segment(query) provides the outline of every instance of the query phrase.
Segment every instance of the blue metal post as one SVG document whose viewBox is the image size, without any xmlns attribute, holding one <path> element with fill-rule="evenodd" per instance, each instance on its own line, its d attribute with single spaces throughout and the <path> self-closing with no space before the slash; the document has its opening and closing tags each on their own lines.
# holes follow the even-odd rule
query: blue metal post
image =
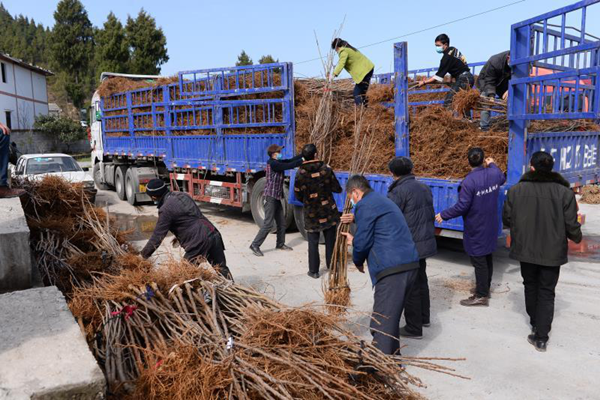
<svg viewBox="0 0 600 400">
<path fill-rule="evenodd" d="M 223 110 L 221 102 L 221 97 L 217 94 L 214 98 L 213 115 L 216 133 L 216 136 L 214 140 L 215 152 L 215 158 L 213 161 L 213 166 L 218 166 L 224 173 L 223 163 L 226 161 L 225 156 L 223 128 Z M 220 90 L 223 90 L 225 78 L 222 73 L 216 81 L 215 88 L 216 93 L 219 93 Z"/>
<path fill-rule="evenodd" d="M 282 82 L 281 85 L 285 87 L 289 87 L 289 90 L 286 90 L 284 95 L 283 110 L 283 116 L 287 121 L 285 144 L 287 150 L 286 152 L 286 156 L 293 157 L 295 154 L 295 119 L 293 103 L 294 101 L 293 67 L 293 63 L 286 63 L 284 68 L 280 69 Z"/>
<path fill-rule="evenodd" d="M 167 153 L 166 154 L 165 165 L 169 166 L 172 161 L 174 157 L 172 136 L 171 125 L 171 111 L 172 107 L 170 105 L 170 90 L 168 85 L 162 86 L 163 96 L 164 120 Z"/>
<path fill-rule="evenodd" d="M 128 125 L 130 136 L 133 137 L 135 136 L 134 131 L 134 118 L 133 114 L 132 105 L 131 92 L 127 92 L 126 95 L 127 110 L 128 120 Z"/>
<path fill-rule="evenodd" d="M 527 83 L 510 85 L 509 90 L 508 110 L 509 126 L 509 161 L 507 175 L 507 184 L 512 185 L 517 183 L 524 172 L 526 161 L 526 141 L 527 129 L 526 127 L 527 121 L 522 118 L 515 119 L 514 116 L 522 116 L 526 114 L 527 100 Z M 530 56 L 531 36 L 530 24 L 519 27 L 513 26 L 511 36 L 511 59 L 516 60 Z M 512 79 L 525 78 L 529 76 L 529 72 L 528 63 L 514 65 Z"/>
<path fill-rule="evenodd" d="M 396 138 L 395 142 L 396 150 L 395 155 L 409 157 L 409 134 L 408 93 L 408 82 L 407 53 L 407 42 L 394 43 L 394 63 L 395 85 L 395 126 Z"/>
</svg>

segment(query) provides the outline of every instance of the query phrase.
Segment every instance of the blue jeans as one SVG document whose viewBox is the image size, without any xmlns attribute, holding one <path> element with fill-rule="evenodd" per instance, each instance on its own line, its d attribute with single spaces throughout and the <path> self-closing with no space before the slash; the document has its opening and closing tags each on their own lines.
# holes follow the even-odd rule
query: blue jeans
<svg viewBox="0 0 600 400">
<path fill-rule="evenodd" d="M 482 111 L 481 110 L 480 124 L 480 128 L 485 131 L 489 130 L 490 125 L 491 113 L 490 111 L 486 110 Z M 483 93 L 483 96 L 494 98 L 495 97 L 495 93 L 491 93 L 485 92 L 487 93 Z"/>
<path fill-rule="evenodd" d="M 8 186 L 8 166 L 9 158 L 10 140 L 10 136 L 4 134 L 0 130 L 0 187 Z"/>
</svg>

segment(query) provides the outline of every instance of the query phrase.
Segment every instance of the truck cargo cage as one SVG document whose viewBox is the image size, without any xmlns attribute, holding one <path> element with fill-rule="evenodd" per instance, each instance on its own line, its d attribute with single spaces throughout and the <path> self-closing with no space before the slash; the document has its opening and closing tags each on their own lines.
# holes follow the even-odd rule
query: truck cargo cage
<svg viewBox="0 0 600 400">
<path fill-rule="evenodd" d="M 529 132 L 530 121 L 585 119 L 596 122 L 600 116 L 600 82 L 598 75 L 600 71 L 600 37 L 586 32 L 592 19 L 588 18 L 588 7 L 599 2 L 598 0 L 587 0 L 511 25 L 511 64 L 513 68 L 513 76 L 510 82 L 508 117 L 510 122 L 509 149 L 510 158 L 508 180 L 510 184 L 516 183 L 527 167 L 531 153 L 540 150 L 548 151 L 555 157 L 555 169 L 562 174 L 575 186 L 598 181 L 598 143 L 600 132 Z"/>
<path fill-rule="evenodd" d="M 274 63 L 250 66 L 208 69 L 180 72 L 175 83 L 117 93 L 101 99 L 100 106 L 103 114 L 104 154 L 133 157 L 161 156 L 168 167 L 179 168 L 201 168 L 220 171 L 250 171 L 263 169 L 266 164 L 265 148 L 272 144 L 285 145 L 284 156 L 294 156 L 293 68 L 291 63 Z"/>
</svg>

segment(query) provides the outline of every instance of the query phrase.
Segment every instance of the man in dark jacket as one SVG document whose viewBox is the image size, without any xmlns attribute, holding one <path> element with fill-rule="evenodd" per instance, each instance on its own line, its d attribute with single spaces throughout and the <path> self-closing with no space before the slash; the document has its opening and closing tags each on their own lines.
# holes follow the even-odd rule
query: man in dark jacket
<svg viewBox="0 0 600 400">
<path fill-rule="evenodd" d="M 170 191 L 166 183 L 161 179 L 152 179 L 147 186 L 146 192 L 157 204 L 159 214 L 157 223 L 151 238 L 141 252 L 142 257 L 149 258 L 161 244 L 169 231 L 173 233 L 185 252 L 185 259 L 193 263 L 205 259 L 212 265 L 224 276 L 231 279 L 231 274 L 226 264 L 223 241 L 219 232 L 214 226 L 203 214 L 195 202 L 187 193 Z"/>
<path fill-rule="evenodd" d="M 295 177 L 294 190 L 296 200 L 303 202 L 304 225 L 308 238 L 309 276 L 313 278 L 319 278 L 319 270 L 320 262 L 318 245 L 321 231 L 325 239 L 327 269 L 329 268 L 335 244 L 337 228 L 340 219 L 337 207 L 332 193 L 340 193 L 342 189 L 332 169 L 322 161 L 316 159 L 317 150 L 315 144 L 306 144 L 302 151 L 302 156 L 305 161 L 298 170 Z"/>
<path fill-rule="evenodd" d="M 466 57 L 455 47 L 450 46 L 450 38 L 445 34 L 440 34 L 435 39 L 436 52 L 443 55 L 438 70 L 432 77 L 419 81 L 419 87 L 435 82 L 442 83 L 446 74 L 450 74 L 454 81 L 444 100 L 444 107 L 449 108 L 452 104 L 454 95 L 460 90 L 464 90 L 473 87 L 474 83 L 474 78 L 467 63 Z"/>
<path fill-rule="evenodd" d="M 283 195 L 283 188 L 285 176 L 284 171 L 295 168 L 302 164 L 302 157 L 301 155 L 288 159 L 282 159 L 281 151 L 284 147 L 274 144 L 268 147 L 267 151 L 269 158 L 266 169 L 266 185 L 264 191 L 265 203 L 264 205 L 265 217 L 263 224 L 255 238 L 250 246 L 251 251 L 257 256 L 264 256 L 259 246 L 261 246 L 270 232 L 274 223 L 276 223 L 277 229 L 277 235 L 276 248 L 282 250 L 291 250 L 293 249 L 285 244 L 285 219 L 282 201 Z"/>
<path fill-rule="evenodd" d="M 477 82 L 477 86 L 482 96 L 493 97 L 498 96 L 504 100 L 506 100 L 508 96 L 509 81 L 511 77 L 510 58 L 510 51 L 505 51 L 491 57 L 486 63 L 480 72 Z M 480 126 L 481 130 L 485 131 L 489 130 L 490 120 L 490 111 L 482 111 L 481 114 Z"/>
<path fill-rule="evenodd" d="M 510 229 L 511 240 L 510 257 L 520 261 L 524 286 L 526 309 L 533 330 L 527 340 L 539 351 L 546 351 L 554 313 L 555 288 L 557 284 L 561 265 L 567 263 L 568 238 L 578 244 L 582 239 L 581 227 L 577 219 L 577 202 L 569 184 L 559 173 L 553 171 L 554 161 L 551 155 L 545 152 L 537 152 L 532 155 L 530 171 L 524 174 L 518 183 L 509 190 L 503 211 L 503 224 Z"/>
<path fill-rule="evenodd" d="M 498 200 L 500 189 L 506 180 L 505 176 L 491 158 L 486 159 L 484 164 L 484 151 L 480 148 L 471 148 L 468 152 L 468 161 L 473 170 L 464 178 L 459 187 L 459 198 L 457 203 L 452 207 L 443 211 L 435 216 L 438 223 L 462 216 L 464 223 L 463 242 L 465 250 L 469 256 L 475 269 L 476 285 L 476 290 L 474 295 L 460 302 L 464 306 L 488 306 L 493 269 L 493 261 L 492 254 L 496 247 L 499 229 Z"/>
<path fill-rule="evenodd" d="M 364 272 L 364 261 L 368 262 L 369 273 L 375 290 L 371 329 L 374 345 L 386 354 L 399 354 L 399 327 L 400 319 L 407 296 L 416 278 L 419 265 L 419 255 L 406 222 L 400 210 L 393 202 L 382 195 L 373 191 L 365 177 L 356 174 L 347 181 L 346 190 L 354 205 L 354 216 L 343 216 L 342 222 L 356 221 L 357 230 L 354 237 L 349 233 L 344 233 L 353 248 L 353 261 L 359 271 Z"/>
<path fill-rule="evenodd" d="M 406 157 L 396 157 L 390 161 L 388 166 L 393 175 L 394 179 L 388 190 L 388 198 L 394 202 L 401 210 L 411 233 L 419 255 L 419 269 L 416 281 L 408 297 L 405 307 L 406 326 L 400 329 L 400 336 L 418 339 L 422 338 L 422 327 L 430 325 L 430 303 L 428 281 L 426 270 L 426 258 L 433 256 L 437 253 L 437 246 L 435 236 L 435 214 L 433 204 L 433 198 L 431 190 L 428 186 L 418 181 L 412 173 L 413 165 L 411 160 Z"/>
</svg>

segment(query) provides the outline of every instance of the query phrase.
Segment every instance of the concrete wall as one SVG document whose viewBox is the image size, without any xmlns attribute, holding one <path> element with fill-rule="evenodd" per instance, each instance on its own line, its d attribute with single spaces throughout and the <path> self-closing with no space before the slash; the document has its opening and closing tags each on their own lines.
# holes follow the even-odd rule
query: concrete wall
<svg viewBox="0 0 600 400">
<path fill-rule="evenodd" d="M 27 225 L 22 206 L 19 198 L 6 198 L 0 200 L 0 292 L 5 291 L 19 290 L 31 287 L 32 281 L 32 272 L 31 255 L 29 241 L 29 229 Z"/>
<path fill-rule="evenodd" d="M 22 67 L 5 60 L 0 61 L 5 65 L 6 77 L 6 84 L 0 78 L 0 122 L 6 124 L 6 111 L 11 112 L 11 125 L 12 129 L 31 129 L 36 115 L 48 113 L 48 103 L 46 81 L 46 77 L 31 70 Z"/>
<path fill-rule="evenodd" d="M 19 150 L 24 154 L 57 152 L 74 154 L 81 153 L 87 153 L 91 152 L 89 141 L 87 139 L 83 139 L 67 146 L 67 144 L 61 142 L 55 137 L 49 136 L 36 131 L 13 131 L 11 134 L 11 141 L 16 143 Z"/>
</svg>

